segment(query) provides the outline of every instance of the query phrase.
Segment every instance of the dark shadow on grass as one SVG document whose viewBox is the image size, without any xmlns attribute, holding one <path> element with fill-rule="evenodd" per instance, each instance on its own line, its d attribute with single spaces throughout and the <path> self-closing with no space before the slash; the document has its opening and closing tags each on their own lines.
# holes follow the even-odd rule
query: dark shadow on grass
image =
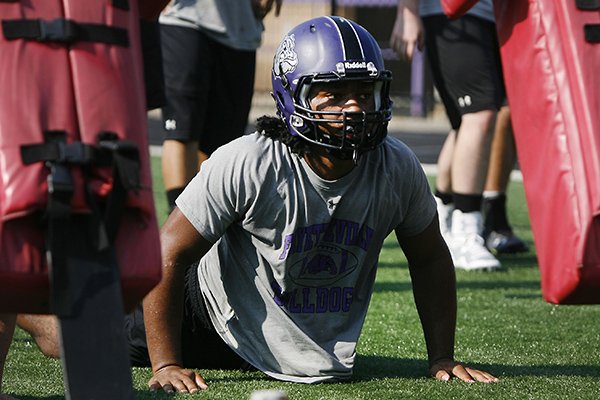
<svg viewBox="0 0 600 400">
<path fill-rule="evenodd" d="M 510 254 L 501 254 L 496 256 L 503 266 L 499 271 L 495 271 L 492 273 L 499 273 L 506 272 L 511 269 L 517 269 L 538 268 L 539 262 L 538 264 L 537 254 L 532 252 L 526 252 L 528 253 Z M 399 253 L 398 262 L 379 262 L 378 269 L 395 268 L 407 268 L 408 264 L 405 258 Z M 384 244 L 383 248 L 391 248 L 398 247 L 398 251 L 401 252 L 400 248 L 396 245 L 394 246 Z"/>
<path fill-rule="evenodd" d="M 218 382 L 226 383 L 233 382 L 261 381 L 275 381 L 275 379 L 263 373 L 259 372 L 252 373 L 248 372 L 243 372 L 244 376 L 224 377 L 212 377 L 206 376 L 208 384 Z"/>
<path fill-rule="evenodd" d="M 353 381 L 366 381 L 374 379 L 393 378 L 422 378 L 427 376 L 428 372 L 427 360 L 407 359 L 367 355 L 358 355 L 354 372 Z M 599 377 L 598 365 L 535 365 L 527 366 L 519 365 L 485 364 L 466 362 L 471 367 L 489 372 L 499 378 L 506 377 L 524 377 L 528 376 L 541 377 L 554 377 L 558 376 L 577 377 Z"/>
<path fill-rule="evenodd" d="M 540 281 L 473 281 L 457 281 L 457 290 L 506 290 L 510 289 L 527 290 L 540 290 Z M 412 284 L 408 281 L 400 281 L 396 282 L 376 282 L 374 288 L 374 292 L 399 292 L 412 290 Z"/>
<path fill-rule="evenodd" d="M 7 394 L 12 395 L 16 398 L 20 400 L 64 400 L 65 396 L 52 395 L 48 396 L 26 396 L 15 394 L 9 393 Z M 152 393 L 148 391 L 147 396 L 141 397 L 139 396 L 144 393 L 144 391 L 134 390 L 135 397 L 136 399 L 145 397 L 150 398 L 172 398 L 172 395 L 163 394 L 164 396 L 159 395 L 156 393 Z"/>
<path fill-rule="evenodd" d="M 134 389 L 134 399 L 172 399 L 173 396 L 163 392 L 152 392 L 149 390 L 140 390 Z M 54 395 L 46 396 L 27 396 L 19 395 L 15 393 L 6 393 L 13 396 L 17 399 L 22 400 L 64 400 L 65 396 Z M 232 382 L 234 379 L 231 379 Z"/>
<path fill-rule="evenodd" d="M 498 259 L 501 263 L 504 270 L 514 268 L 530 268 L 538 266 L 538 261 L 536 253 L 524 253 L 522 254 L 504 254 L 497 256 Z"/>
<path fill-rule="evenodd" d="M 501 290 L 514 289 L 539 290 L 540 286 L 540 282 L 536 280 L 529 280 L 527 281 L 457 281 L 457 289 L 460 290 L 464 289 L 473 290 Z"/>
<path fill-rule="evenodd" d="M 426 360 L 406 359 L 381 356 L 363 355 L 358 355 L 353 375 L 353 381 L 365 381 L 375 379 L 392 378 L 397 377 L 416 378 L 421 378 L 427 374 L 428 365 Z"/>
<path fill-rule="evenodd" d="M 374 286 L 374 292 L 393 292 L 412 291 L 412 284 L 408 281 L 400 281 L 396 282 L 376 282 Z"/>
<path fill-rule="evenodd" d="M 406 269 L 408 268 L 408 264 L 406 260 L 401 260 L 403 261 L 395 262 L 396 263 L 380 262 L 378 264 L 378 268 L 379 270 L 384 269 L 391 268 L 389 269 L 396 268 Z"/>
<path fill-rule="evenodd" d="M 400 248 L 400 247 L 396 240 L 393 240 L 389 241 L 385 241 L 382 248 L 387 249 L 393 249 L 395 248 L 399 250 L 397 251 L 401 251 Z"/>
<path fill-rule="evenodd" d="M 508 294 L 504 297 L 508 299 L 521 300 L 543 300 L 541 293 L 541 289 L 540 288 L 540 292 L 536 294 Z"/>
</svg>

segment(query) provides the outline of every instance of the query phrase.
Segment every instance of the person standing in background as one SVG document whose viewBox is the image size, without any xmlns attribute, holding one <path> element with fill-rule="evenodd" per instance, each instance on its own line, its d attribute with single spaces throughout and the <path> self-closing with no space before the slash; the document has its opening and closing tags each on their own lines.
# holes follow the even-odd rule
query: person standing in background
<svg viewBox="0 0 600 400">
<path fill-rule="evenodd" d="M 510 108 L 507 104 L 501 108 L 497 115 L 496 128 L 493 139 L 487 179 L 485 187 L 482 211 L 484 224 L 483 235 L 487 248 L 497 254 L 526 253 L 529 249 L 526 243 L 514 233 L 508 218 L 506 205 L 507 199 L 506 192 L 510 179 L 510 175 L 517 161 L 517 156 L 511 119 Z"/>
<path fill-rule="evenodd" d="M 399 0 L 396 19 L 390 41 L 393 48 L 402 58 L 410 60 L 416 49 L 424 46 L 432 72 L 435 86 L 439 93 L 452 127 L 438 159 L 438 173 L 435 192 L 442 232 L 448 243 L 456 268 L 468 270 L 492 270 L 500 268 L 500 263 L 486 247 L 483 237 L 483 222 L 482 207 L 497 113 L 506 100 L 492 5 L 491 0 L 481 0 L 463 17 L 451 21 L 443 12 L 440 0 Z"/>
<path fill-rule="evenodd" d="M 173 0 L 160 16 L 163 64 L 165 80 L 166 104 L 162 110 L 164 133 L 162 160 L 162 172 L 169 209 L 174 208 L 175 200 L 199 169 L 199 165 L 218 147 L 242 135 L 247 125 L 254 87 L 256 49 L 260 46 L 264 28 L 261 20 L 274 8 L 275 15 L 279 15 L 282 0 Z"/>
</svg>

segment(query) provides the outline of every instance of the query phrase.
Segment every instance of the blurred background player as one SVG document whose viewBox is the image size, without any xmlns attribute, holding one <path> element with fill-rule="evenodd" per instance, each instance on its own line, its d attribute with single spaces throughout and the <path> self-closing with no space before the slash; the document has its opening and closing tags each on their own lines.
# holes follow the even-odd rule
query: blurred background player
<svg viewBox="0 0 600 400">
<path fill-rule="evenodd" d="M 160 16 L 163 61 L 166 95 L 166 103 L 162 111 L 165 132 L 162 157 L 162 172 L 169 209 L 173 209 L 175 200 L 198 170 L 201 163 L 218 147 L 244 134 L 252 101 L 254 86 L 256 51 L 261 43 L 263 29 L 262 19 L 274 8 L 275 15 L 279 15 L 282 0 L 173 0 Z"/>
<path fill-rule="evenodd" d="M 496 127 L 492 144 L 489 166 L 485 188 L 482 208 L 484 225 L 483 236 L 486 245 L 490 251 L 499 254 L 519 253 L 528 251 L 528 245 L 514 233 L 508 219 L 506 190 L 510 181 L 510 175 L 517 161 L 517 157 L 509 107 L 504 105 L 497 114 Z"/>
<path fill-rule="evenodd" d="M 432 72 L 434 83 L 444 105 L 452 128 L 439 155 L 435 192 L 441 230 L 449 245 L 456 268 L 471 270 L 491 270 L 500 268 L 500 263 L 490 252 L 485 243 L 482 211 L 484 190 L 488 176 L 488 165 L 496 124 L 496 114 L 506 99 L 491 0 L 482 0 L 461 19 L 451 20 L 444 15 L 439 0 L 399 0 L 396 19 L 390 40 L 392 47 L 403 58 L 411 60 L 415 50 L 424 46 Z M 494 207 L 502 203 L 496 200 Z"/>
</svg>

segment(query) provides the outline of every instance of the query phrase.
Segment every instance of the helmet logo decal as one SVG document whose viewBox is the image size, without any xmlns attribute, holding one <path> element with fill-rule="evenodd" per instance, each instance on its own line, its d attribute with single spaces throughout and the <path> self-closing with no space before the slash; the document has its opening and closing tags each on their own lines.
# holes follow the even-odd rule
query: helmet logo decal
<svg viewBox="0 0 600 400">
<path fill-rule="evenodd" d="M 362 69 L 366 68 L 366 62 L 362 61 L 358 61 L 350 62 L 346 61 L 345 63 L 344 61 L 344 67 L 347 69 Z"/>
<path fill-rule="evenodd" d="M 276 77 L 281 77 L 286 74 L 295 70 L 298 64 L 298 56 L 295 50 L 295 35 L 293 34 L 284 38 L 278 48 L 275 56 L 273 70 Z"/>
<path fill-rule="evenodd" d="M 361 71 L 367 70 L 369 76 L 377 76 L 378 72 L 377 68 L 373 62 L 369 61 L 370 62 L 362 61 L 346 61 L 344 62 L 340 62 L 336 63 L 336 72 L 341 75 L 344 75 L 347 71 L 358 70 L 363 70 Z"/>
</svg>

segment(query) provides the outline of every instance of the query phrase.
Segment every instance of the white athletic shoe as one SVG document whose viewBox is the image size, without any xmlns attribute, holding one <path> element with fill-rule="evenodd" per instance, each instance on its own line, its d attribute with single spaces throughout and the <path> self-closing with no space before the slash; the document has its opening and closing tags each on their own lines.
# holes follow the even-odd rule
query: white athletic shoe
<svg viewBox="0 0 600 400">
<path fill-rule="evenodd" d="M 454 210 L 454 207 L 452 203 L 445 205 L 440 198 L 434 196 L 437 206 L 437 210 L 438 214 L 440 231 L 443 237 L 448 244 L 449 238 L 451 232 L 452 214 Z"/>
<path fill-rule="evenodd" d="M 475 270 L 486 270 L 491 271 L 501 267 L 500 263 L 489 251 L 485 246 L 485 242 L 481 236 L 482 224 L 482 214 L 479 212 L 472 212 L 464 213 L 459 210 L 454 210 L 452 214 L 451 237 L 449 243 L 449 247 L 455 267 L 454 268 L 474 271 Z"/>
</svg>

